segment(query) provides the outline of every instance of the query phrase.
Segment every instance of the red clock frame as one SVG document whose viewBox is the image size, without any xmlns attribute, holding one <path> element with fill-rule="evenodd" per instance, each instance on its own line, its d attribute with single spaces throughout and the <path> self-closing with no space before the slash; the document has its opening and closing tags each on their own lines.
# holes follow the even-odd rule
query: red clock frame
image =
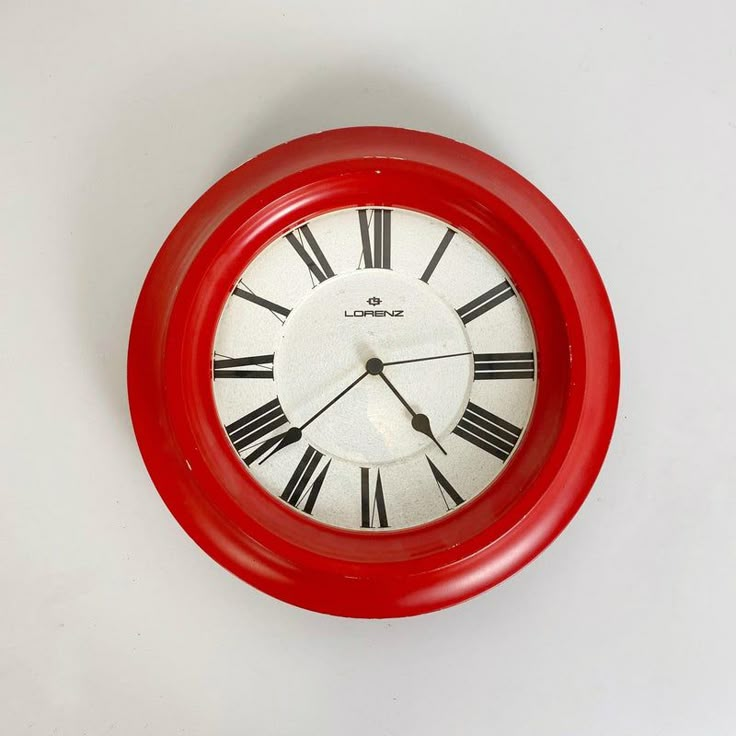
<svg viewBox="0 0 736 736">
<path fill-rule="evenodd" d="M 495 585 L 534 558 L 570 521 L 589 491 L 602 464 L 614 426 L 619 392 L 619 353 L 614 320 L 602 281 L 579 237 L 553 204 L 519 174 L 481 151 L 436 135 L 394 128 L 366 127 L 339 129 L 300 138 L 263 153 L 222 178 L 190 208 L 164 243 L 146 278 L 133 318 L 128 357 L 129 402 L 135 433 L 148 470 L 164 502 L 191 537 L 215 560 L 250 584 L 282 600 L 312 610 L 345 616 L 388 617 L 413 615 L 452 605 Z M 482 243 L 505 268 L 525 302 L 537 340 L 538 387 L 534 410 L 520 447 L 491 487 L 440 520 L 404 530 L 369 533 L 326 526 L 291 508 L 259 486 L 230 445 L 216 413 L 211 378 L 214 335 L 222 309 L 245 266 L 265 244 L 309 218 L 340 207 L 391 206 L 420 211 L 442 219 Z"/>
</svg>

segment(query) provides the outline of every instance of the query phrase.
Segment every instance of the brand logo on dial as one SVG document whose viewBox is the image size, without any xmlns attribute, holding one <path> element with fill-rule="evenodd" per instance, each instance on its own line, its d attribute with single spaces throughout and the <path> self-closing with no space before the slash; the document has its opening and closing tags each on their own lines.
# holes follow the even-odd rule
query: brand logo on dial
<svg viewBox="0 0 736 736">
<path fill-rule="evenodd" d="M 351 312 L 345 310 L 344 315 L 346 317 L 403 317 L 404 313 L 403 310 L 354 310 Z M 373 296 L 366 300 L 367 303 L 372 306 L 376 306 L 382 303 L 382 301 L 379 297 Z"/>
</svg>

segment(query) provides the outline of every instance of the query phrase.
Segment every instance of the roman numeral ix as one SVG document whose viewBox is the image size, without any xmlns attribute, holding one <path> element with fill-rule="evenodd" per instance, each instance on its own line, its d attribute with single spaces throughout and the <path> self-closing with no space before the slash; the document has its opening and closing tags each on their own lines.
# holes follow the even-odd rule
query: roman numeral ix
<svg viewBox="0 0 736 736">
<path fill-rule="evenodd" d="M 214 379 L 223 378 L 242 378 L 273 379 L 273 366 L 274 354 L 266 355 L 237 358 L 230 358 L 216 355 L 213 361 L 213 375 Z"/>
<path fill-rule="evenodd" d="M 453 433 L 503 461 L 509 457 L 520 437 L 522 429 L 502 419 L 476 404 L 469 402 L 468 406 Z"/>
<path fill-rule="evenodd" d="M 506 279 L 503 282 L 456 310 L 465 325 L 508 299 L 515 296 L 515 292 Z"/>
<path fill-rule="evenodd" d="M 314 284 L 314 277 L 320 283 L 335 275 L 335 274 L 313 235 L 308 225 L 305 224 L 285 236 L 296 252 L 308 268 Z"/>
<path fill-rule="evenodd" d="M 511 352 L 507 353 L 474 353 L 474 380 L 533 379 L 535 374 L 534 356 L 533 352 Z"/>
<path fill-rule="evenodd" d="M 362 257 L 364 268 L 391 268 L 391 211 L 386 209 L 377 209 L 367 210 L 358 210 L 362 245 Z"/>
<path fill-rule="evenodd" d="M 331 462 L 329 459 L 320 472 L 314 477 L 320 463 L 324 455 L 309 445 L 281 495 L 282 499 L 293 506 L 299 508 L 307 514 L 311 514 L 327 473 Z"/>
<path fill-rule="evenodd" d="M 364 528 L 386 528 L 389 526 L 382 483 L 380 473 L 377 469 L 375 491 L 371 500 L 370 475 L 370 470 L 367 468 L 361 468 L 361 527 Z"/>
</svg>

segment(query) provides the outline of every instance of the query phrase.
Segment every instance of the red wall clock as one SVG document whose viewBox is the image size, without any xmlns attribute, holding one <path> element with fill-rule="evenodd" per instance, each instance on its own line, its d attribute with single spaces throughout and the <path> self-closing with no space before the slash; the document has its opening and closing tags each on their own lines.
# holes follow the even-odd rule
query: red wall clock
<svg viewBox="0 0 736 736">
<path fill-rule="evenodd" d="M 245 581 L 278 598 L 309 609 L 346 616 L 379 617 L 412 615 L 451 605 L 489 588 L 525 565 L 561 531 L 584 500 L 601 466 L 613 428 L 618 398 L 619 362 L 614 320 L 601 279 L 579 238 L 557 209 L 525 179 L 485 153 L 433 134 L 377 127 L 334 130 L 302 138 L 263 153 L 221 179 L 192 206 L 167 239 L 150 269 L 136 308 L 129 345 L 128 376 L 130 409 L 140 449 L 157 489 L 180 524 L 207 553 Z"/>
</svg>

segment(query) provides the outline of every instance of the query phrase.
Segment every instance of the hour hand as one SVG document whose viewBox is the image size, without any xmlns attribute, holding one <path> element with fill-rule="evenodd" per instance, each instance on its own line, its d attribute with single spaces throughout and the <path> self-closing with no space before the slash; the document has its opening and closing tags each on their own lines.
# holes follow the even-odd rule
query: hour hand
<svg viewBox="0 0 736 736">
<path fill-rule="evenodd" d="M 411 424 L 414 429 L 430 438 L 445 455 L 447 455 L 447 453 L 435 437 L 432 431 L 429 418 L 424 414 L 415 414 L 412 418 Z"/>
<path fill-rule="evenodd" d="M 412 418 L 411 424 L 413 429 L 429 437 L 446 456 L 447 453 L 437 440 L 432 432 L 429 418 L 424 414 L 418 414 L 414 410 L 400 393 L 389 379 L 385 375 L 383 371 L 384 365 L 380 359 L 376 358 L 372 358 L 366 364 L 366 371 L 370 374 L 379 376 L 407 410 L 410 414 Z"/>
</svg>

